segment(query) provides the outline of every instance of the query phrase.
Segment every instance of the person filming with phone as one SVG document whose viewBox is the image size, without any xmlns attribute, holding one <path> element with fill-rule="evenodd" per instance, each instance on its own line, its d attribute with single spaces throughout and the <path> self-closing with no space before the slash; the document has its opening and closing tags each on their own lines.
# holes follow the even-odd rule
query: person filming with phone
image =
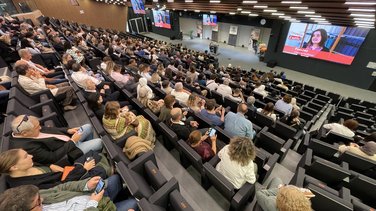
<svg viewBox="0 0 376 211">
<path fill-rule="evenodd" d="M 191 132 L 187 141 L 187 142 L 202 158 L 203 162 L 207 162 L 208 161 L 217 153 L 216 144 L 217 138 L 216 131 L 214 128 L 210 128 L 203 136 L 201 132 L 202 131 L 196 130 L 192 132 Z"/>
<path fill-rule="evenodd" d="M 133 211 L 138 211 L 137 201 L 133 198 L 129 198 L 115 203 L 114 201 L 122 189 L 122 184 L 119 175 L 114 175 L 106 180 L 102 180 L 99 176 L 84 180 L 65 183 L 49 189 L 39 190 L 35 185 L 25 185 L 9 189 L 4 192 L 0 195 L 0 210 L 16 211 L 47 211 L 84 210 L 110 210 Z"/>
</svg>

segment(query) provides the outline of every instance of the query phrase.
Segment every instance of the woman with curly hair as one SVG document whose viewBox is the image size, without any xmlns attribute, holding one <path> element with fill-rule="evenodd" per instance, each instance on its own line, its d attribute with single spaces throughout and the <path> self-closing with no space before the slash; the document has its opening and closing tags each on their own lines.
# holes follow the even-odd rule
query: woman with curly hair
<svg viewBox="0 0 376 211">
<path fill-rule="evenodd" d="M 252 184 L 256 182 L 257 166 L 253 161 L 256 156 L 255 147 L 251 139 L 246 137 L 235 137 L 231 139 L 230 144 L 223 147 L 221 151 L 218 152 L 218 157 L 222 160 L 216 165 L 216 170 L 219 172 L 233 184 L 236 189 L 240 189 L 246 182 Z"/>
<path fill-rule="evenodd" d="M 272 179 L 267 188 L 268 189 L 263 189 L 256 192 L 257 204 L 265 211 L 312 211 L 311 204 L 309 198 L 314 196 L 312 192 L 309 189 L 301 188 L 291 185 L 284 185 L 281 179 L 276 177 Z"/>
</svg>

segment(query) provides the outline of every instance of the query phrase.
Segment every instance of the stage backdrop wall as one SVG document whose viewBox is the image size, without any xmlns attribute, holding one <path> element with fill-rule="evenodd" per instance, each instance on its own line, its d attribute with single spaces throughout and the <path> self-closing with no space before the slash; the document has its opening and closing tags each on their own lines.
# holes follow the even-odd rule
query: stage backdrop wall
<svg viewBox="0 0 376 211">
<path fill-rule="evenodd" d="M 350 65 L 344 65 L 326 61 L 310 58 L 306 58 L 283 53 L 282 51 L 290 25 L 290 23 L 279 21 L 275 21 L 272 26 L 271 37 L 265 59 L 265 61 L 273 60 L 277 61 L 277 65 L 297 71 L 320 77 L 346 84 L 365 89 L 369 89 L 374 79 L 371 75 L 374 70 L 366 67 L 369 61 L 375 61 L 376 43 L 376 30 L 374 29 L 370 30 L 369 34 L 363 44 L 360 48 L 352 64 Z"/>
<path fill-rule="evenodd" d="M 110 4 L 100 3 L 95 1 L 89 0 L 77 0 L 80 6 L 72 6 L 69 0 L 28 0 L 33 1 L 37 8 L 30 8 L 33 9 L 38 9 L 46 16 L 53 17 L 86 24 L 91 26 L 107 28 L 125 31 L 125 25 L 126 27 L 128 8 L 124 6 L 119 6 Z M 19 11 L 18 3 L 26 1 L 24 0 L 13 0 L 16 7 Z M 83 9 L 83 14 L 79 13 Z"/>
</svg>

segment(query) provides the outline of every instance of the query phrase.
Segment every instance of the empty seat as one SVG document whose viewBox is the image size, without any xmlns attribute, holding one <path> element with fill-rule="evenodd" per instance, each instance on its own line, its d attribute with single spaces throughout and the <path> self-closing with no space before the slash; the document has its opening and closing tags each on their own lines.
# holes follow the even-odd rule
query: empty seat
<svg viewBox="0 0 376 211">
<path fill-rule="evenodd" d="M 356 104 L 360 104 L 360 101 L 362 100 L 354 98 L 350 97 L 349 96 L 346 100 L 346 101 L 349 105 Z"/>
<path fill-rule="evenodd" d="M 330 102 L 331 98 L 328 96 L 321 94 L 319 94 L 315 97 L 318 99 L 323 101 L 331 103 Z M 317 92 L 317 89 L 316 90 Z"/>
<path fill-rule="evenodd" d="M 179 211 L 192 211 L 194 210 L 188 203 L 180 193 L 177 189 L 173 190 L 169 189 L 168 191 L 167 189 L 162 191 L 157 195 L 153 197 L 148 200 L 145 198 L 141 199 L 138 204 L 140 209 L 143 211 L 164 211 L 168 210 Z"/>
<path fill-rule="evenodd" d="M 376 170 L 376 161 L 371 160 L 358 155 L 351 152 L 345 151 L 339 158 L 339 160 L 348 163 L 350 169 L 358 172 L 365 175 L 376 175 L 374 171 Z"/>
<path fill-rule="evenodd" d="M 376 207 L 376 195 L 374 194 L 374 190 L 376 190 L 376 180 L 358 173 L 356 172 L 351 172 L 354 177 L 350 179 L 350 180 L 347 187 L 350 189 L 352 195 L 358 198 L 364 203 L 370 206 L 375 207 Z"/>
<path fill-rule="evenodd" d="M 376 103 L 371 102 L 367 101 L 363 101 L 362 103 L 361 101 L 361 105 L 362 105 L 368 108 L 375 108 L 376 107 Z"/>
<path fill-rule="evenodd" d="M 342 143 L 347 145 L 354 141 L 354 139 L 343 135 L 332 131 L 330 131 L 326 136 L 322 138 L 323 141 L 327 143 L 333 144 L 334 143 Z"/>
<path fill-rule="evenodd" d="M 224 100 L 222 94 L 221 94 L 214 90 L 211 91 L 212 97 L 213 98 L 214 98 L 216 102 L 217 103 L 221 105 L 225 104 L 224 103 Z"/>
<path fill-rule="evenodd" d="M 236 102 L 230 99 L 229 97 L 225 97 L 224 100 L 224 105 L 225 105 L 227 106 L 225 107 L 230 106 L 231 111 L 233 112 L 237 112 L 238 102 Z"/>
<path fill-rule="evenodd" d="M 361 117 L 369 120 L 373 118 L 373 115 L 368 113 L 364 112 L 357 111 L 355 114 L 356 117 Z"/>
<path fill-rule="evenodd" d="M 316 139 L 311 139 L 308 146 L 313 151 L 313 155 L 315 155 L 323 158 L 329 160 L 333 160 L 335 157 L 335 155 L 338 159 L 338 153 L 339 155 L 338 149 L 338 145 L 336 144 L 333 145 Z"/>
<path fill-rule="evenodd" d="M 356 111 L 361 111 L 362 112 L 366 110 L 366 107 L 358 104 L 351 104 L 350 108 Z"/>
<path fill-rule="evenodd" d="M 367 118 L 361 117 L 357 117 L 356 119 L 359 123 L 369 126 L 371 126 L 375 124 L 375 121 L 371 120 Z"/>
<path fill-rule="evenodd" d="M 303 111 L 305 111 L 313 115 L 317 115 L 318 114 L 318 110 L 305 106 L 302 106 L 301 109 Z"/>
<path fill-rule="evenodd" d="M 256 112 L 255 117 L 255 123 L 260 126 L 263 127 L 270 127 L 274 124 L 274 120 L 272 118 L 265 115 L 259 112 Z"/>
<path fill-rule="evenodd" d="M 163 141 L 166 148 L 170 150 L 174 148 L 177 148 L 178 146 L 177 141 L 178 143 L 178 138 L 177 134 L 168 127 L 165 123 L 161 122 L 158 124 L 159 132 L 160 130 L 162 137 L 163 135 Z"/>
</svg>

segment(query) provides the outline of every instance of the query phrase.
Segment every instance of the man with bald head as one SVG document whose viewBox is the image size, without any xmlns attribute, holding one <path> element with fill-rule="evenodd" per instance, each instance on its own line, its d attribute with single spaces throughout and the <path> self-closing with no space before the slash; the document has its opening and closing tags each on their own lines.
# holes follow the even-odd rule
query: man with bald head
<svg viewBox="0 0 376 211">
<path fill-rule="evenodd" d="M 187 118 L 185 122 L 182 121 L 184 114 L 181 109 L 182 108 L 173 108 L 170 113 L 171 114 L 171 118 L 170 127 L 177 135 L 179 139 L 188 140 L 189 136 L 190 133 L 198 128 L 198 123 L 191 117 Z"/>
<path fill-rule="evenodd" d="M 226 116 L 225 117 L 224 126 L 225 124 L 224 130 L 230 134 L 232 136 L 248 137 L 252 139 L 254 138 L 255 132 L 253 129 L 252 122 L 245 118 L 245 114 L 247 113 L 248 109 L 247 104 L 241 102 L 238 106 L 236 114 L 232 112 L 228 112 Z"/>
<path fill-rule="evenodd" d="M 86 124 L 76 128 L 65 128 L 41 127 L 39 120 L 35 117 L 30 115 L 21 115 L 12 120 L 11 127 L 13 132 L 10 139 L 10 148 L 21 148 L 23 149 L 33 156 L 34 161 L 40 164 L 54 164 L 66 156 L 72 162 L 84 154 L 91 150 L 96 151 L 102 150 L 102 140 L 99 138 L 93 139 L 93 130 L 91 124 Z"/>
</svg>

